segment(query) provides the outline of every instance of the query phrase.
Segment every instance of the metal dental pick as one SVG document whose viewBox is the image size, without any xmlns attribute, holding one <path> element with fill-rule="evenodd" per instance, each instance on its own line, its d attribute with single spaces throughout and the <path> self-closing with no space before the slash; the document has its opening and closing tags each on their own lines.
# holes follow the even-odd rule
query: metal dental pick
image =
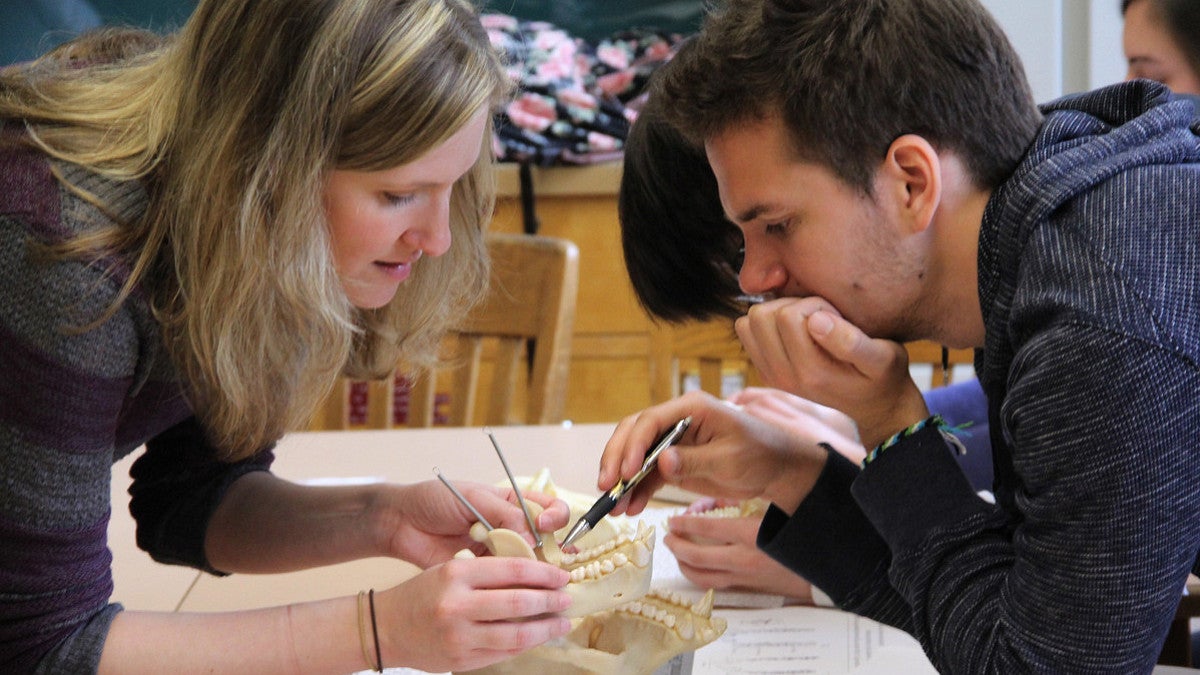
<svg viewBox="0 0 1200 675">
<path fill-rule="evenodd" d="M 535 525 L 534 520 L 529 510 L 521 492 L 517 485 L 513 474 L 495 437 L 489 429 L 485 429 L 485 432 L 488 436 L 501 462 L 506 473 L 527 521 L 536 543 L 535 548 L 541 548 L 543 544 L 542 538 Z"/>
<path fill-rule="evenodd" d="M 492 531 L 494 528 L 486 518 L 466 499 L 464 495 L 447 480 L 441 473 L 437 467 L 433 467 L 433 471 L 438 478 L 485 527 L 488 531 Z"/>
</svg>

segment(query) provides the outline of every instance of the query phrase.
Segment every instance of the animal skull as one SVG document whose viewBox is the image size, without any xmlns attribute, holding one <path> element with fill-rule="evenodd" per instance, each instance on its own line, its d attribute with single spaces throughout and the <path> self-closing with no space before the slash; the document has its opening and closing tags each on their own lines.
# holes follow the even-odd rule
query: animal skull
<svg viewBox="0 0 1200 675">
<path fill-rule="evenodd" d="M 498 528 L 489 532 L 480 523 L 472 528 L 472 537 L 485 543 L 493 555 L 535 558 L 561 566 L 572 574 L 566 590 L 575 600 L 565 615 L 571 618 L 572 630 L 564 638 L 536 647 L 506 661 L 469 672 L 473 675 L 638 675 L 647 675 L 679 654 L 700 648 L 725 633 L 726 620 L 712 616 L 713 593 L 710 589 L 700 601 L 692 605 L 675 593 L 650 591 L 654 528 L 639 521 L 635 530 L 626 517 L 606 517 L 579 542 L 588 546 L 576 553 L 563 553 L 556 542 L 566 533 L 545 534 L 540 551 L 535 552 L 519 533 Z M 592 505 L 590 498 L 556 488 L 545 469 L 531 479 L 517 479 L 521 487 L 564 499 L 571 508 L 573 522 Z M 459 556 L 472 556 L 471 551 L 462 551 Z"/>
</svg>

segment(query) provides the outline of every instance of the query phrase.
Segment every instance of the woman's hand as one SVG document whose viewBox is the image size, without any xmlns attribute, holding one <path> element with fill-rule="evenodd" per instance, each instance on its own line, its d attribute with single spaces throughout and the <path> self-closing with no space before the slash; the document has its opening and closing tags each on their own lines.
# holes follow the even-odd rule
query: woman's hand
<svg viewBox="0 0 1200 675">
<path fill-rule="evenodd" d="M 377 624 L 384 665 L 402 665 L 432 672 L 473 670 L 510 657 L 552 639 L 565 635 L 571 629 L 569 620 L 556 614 L 570 606 L 570 596 L 561 588 L 568 583 L 569 575 L 556 566 L 532 560 L 513 558 L 480 557 L 467 559 L 453 559 L 431 568 L 394 588 L 375 594 Z"/>
<path fill-rule="evenodd" d="M 448 560 L 458 551 L 467 548 L 479 556 L 486 551 L 484 545 L 471 539 L 467 532 L 478 519 L 439 481 L 427 481 L 405 486 L 387 486 L 376 509 L 385 538 L 384 549 L 390 555 L 404 559 L 424 568 Z M 510 489 L 463 481 L 453 483 L 459 491 L 494 527 L 509 529 L 522 534 L 532 546 L 534 539 L 514 492 Z M 540 532 L 552 532 L 566 525 L 569 517 L 569 509 L 565 502 L 534 492 L 522 492 L 526 502 L 544 509 L 534 520 Z"/>
<path fill-rule="evenodd" d="M 757 533 L 763 517 L 763 512 L 731 517 L 719 517 L 703 514 L 712 510 L 730 506 L 740 506 L 741 502 L 707 499 L 695 501 L 683 514 L 670 517 L 664 542 L 674 555 L 684 576 L 701 588 L 743 590 L 781 595 L 805 603 L 812 602 L 811 584 L 769 557 L 756 546 Z"/>
<path fill-rule="evenodd" d="M 663 451 L 658 460 L 658 466 L 614 512 L 636 514 L 641 512 L 653 494 L 665 481 L 705 495 L 735 499 L 763 496 L 790 513 L 808 493 L 825 463 L 826 451 L 781 427 L 762 421 L 735 406 L 701 392 L 693 392 L 620 421 L 601 458 L 598 486 L 603 492 L 611 489 L 619 478 L 628 479 L 640 469 L 645 453 L 657 436 L 684 417 L 692 417 L 692 422 L 679 443 Z"/>
</svg>

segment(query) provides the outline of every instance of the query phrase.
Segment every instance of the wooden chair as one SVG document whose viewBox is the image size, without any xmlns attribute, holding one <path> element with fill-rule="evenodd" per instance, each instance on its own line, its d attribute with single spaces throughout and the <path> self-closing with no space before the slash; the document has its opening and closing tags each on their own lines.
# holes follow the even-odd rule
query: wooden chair
<svg viewBox="0 0 1200 675">
<path fill-rule="evenodd" d="M 930 388 L 936 388 L 963 378 L 961 371 L 965 369 L 973 375 L 974 349 L 948 349 L 946 364 L 942 363 L 942 346 L 934 342 L 921 340 L 907 343 L 905 346 L 909 354 L 910 371 L 919 386 L 923 384 Z M 943 372 L 944 365 L 949 367 L 948 372 Z"/>
<path fill-rule="evenodd" d="M 492 261 L 492 276 L 488 295 L 442 343 L 447 365 L 412 383 L 408 386 L 407 427 L 428 427 L 436 423 L 457 426 L 479 423 L 490 425 L 561 423 L 567 387 L 578 284 L 578 247 L 568 240 L 534 235 L 489 233 L 487 243 Z M 396 382 L 392 379 L 364 384 L 342 381 L 325 403 L 309 429 L 384 428 L 394 427 Z M 366 391 L 366 423 L 353 425 L 350 414 L 351 398 Z M 441 420 L 436 414 L 441 390 L 448 394 L 448 413 Z M 480 420 L 475 408 L 482 398 L 486 410 Z M 479 395 L 486 380 L 487 394 Z"/>
<path fill-rule="evenodd" d="M 743 386 L 755 386 L 762 382 L 737 338 L 731 321 L 711 321 L 713 322 L 655 326 L 651 339 L 651 400 L 657 403 L 679 396 L 683 391 L 683 375 L 692 371 L 699 375 L 699 388 L 715 396 L 721 396 L 724 378 L 727 373 L 741 376 Z"/>
</svg>

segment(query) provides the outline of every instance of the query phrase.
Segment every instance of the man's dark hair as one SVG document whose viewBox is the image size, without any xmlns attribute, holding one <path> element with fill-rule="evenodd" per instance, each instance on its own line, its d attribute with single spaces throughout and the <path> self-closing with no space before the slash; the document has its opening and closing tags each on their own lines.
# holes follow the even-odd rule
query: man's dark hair
<svg viewBox="0 0 1200 675">
<path fill-rule="evenodd" d="M 993 188 L 1010 175 L 1034 136 L 1040 121 L 1020 60 L 996 22 L 976 0 L 729 0 L 707 19 L 696 48 L 680 55 L 662 83 L 667 119 L 676 128 L 701 142 L 745 120 L 781 114 L 799 159 L 824 165 L 846 182 L 870 195 L 873 172 L 894 139 L 904 134 L 919 134 L 941 151 L 952 151 L 964 162 L 978 188 Z"/>
</svg>

